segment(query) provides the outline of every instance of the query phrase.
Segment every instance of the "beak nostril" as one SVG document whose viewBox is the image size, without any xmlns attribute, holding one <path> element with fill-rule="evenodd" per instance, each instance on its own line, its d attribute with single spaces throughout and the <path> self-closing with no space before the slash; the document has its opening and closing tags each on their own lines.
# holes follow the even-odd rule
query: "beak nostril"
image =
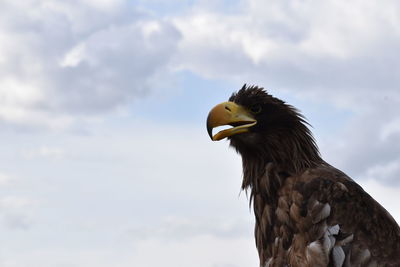
<svg viewBox="0 0 400 267">
<path fill-rule="evenodd" d="M 231 112 L 231 110 L 226 104 L 225 109 Z"/>
</svg>

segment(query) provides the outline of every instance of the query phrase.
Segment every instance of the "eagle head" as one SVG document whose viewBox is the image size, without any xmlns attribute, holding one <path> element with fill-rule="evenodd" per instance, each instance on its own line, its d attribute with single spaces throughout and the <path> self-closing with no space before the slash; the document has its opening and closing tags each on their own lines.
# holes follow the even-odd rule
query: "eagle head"
<svg viewBox="0 0 400 267">
<path fill-rule="evenodd" d="M 287 104 L 283 101 L 269 94 L 261 87 L 244 85 L 240 90 L 232 94 L 228 101 L 216 105 L 210 112 L 207 119 L 207 130 L 209 135 L 213 141 L 221 140 L 226 138 L 230 140 L 230 144 L 241 154 L 243 158 L 261 158 L 265 160 L 274 162 L 279 165 L 286 164 L 293 166 L 286 166 L 290 169 L 297 169 L 301 167 L 308 167 L 311 162 L 320 161 L 319 153 L 312 135 L 307 126 L 308 125 L 303 116 L 293 107 Z M 222 130 L 214 134 L 212 130 L 220 126 L 230 126 L 230 128 Z"/>
</svg>

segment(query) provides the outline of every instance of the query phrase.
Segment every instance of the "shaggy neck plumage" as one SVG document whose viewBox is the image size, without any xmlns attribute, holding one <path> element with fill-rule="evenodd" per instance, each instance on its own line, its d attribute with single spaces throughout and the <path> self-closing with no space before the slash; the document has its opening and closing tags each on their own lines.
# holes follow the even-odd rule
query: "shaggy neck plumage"
<svg viewBox="0 0 400 267">
<path fill-rule="evenodd" d="M 231 143 L 242 156 L 243 168 L 243 182 L 242 189 L 252 188 L 257 185 L 258 178 L 264 175 L 267 164 L 272 163 L 276 171 L 285 175 L 293 175 L 300 174 L 308 168 L 314 167 L 323 162 L 320 156 L 318 149 L 310 131 L 305 124 L 305 120 L 299 119 L 293 128 L 282 131 L 276 131 L 254 138 L 257 140 L 253 146 L 249 147 L 245 139 L 237 138 L 239 139 L 232 138 Z"/>
</svg>

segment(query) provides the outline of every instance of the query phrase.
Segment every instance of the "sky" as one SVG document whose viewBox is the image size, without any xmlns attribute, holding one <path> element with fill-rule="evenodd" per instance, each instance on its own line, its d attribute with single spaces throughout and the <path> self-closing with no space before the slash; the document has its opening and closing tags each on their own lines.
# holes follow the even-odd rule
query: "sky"
<svg viewBox="0 0 400 267">
<path fill-rule="evenodd" d="M 204 127 L 207 114 L 214 105 L 226 100 L 245 83 L 258 85 L 297 108 L 307 117 L 324 159 L 352 177 L 400 221 L 400 210 L 397 204 L 400 191 L 400 54 L 400 2 L 387 0 L 355 1 L 267 0 L 169 0 L 26 0 L 22 1 L 0 0 L 0 161 L 0 267 L 129 267 L 133 266 L 148 267 L 227 267 L 258 266 L 258 258 L 253 238 L 254 219 L 245 192 L 241 192 L 241 159 L 225 141 L 211 142 Z"/>
</svg>

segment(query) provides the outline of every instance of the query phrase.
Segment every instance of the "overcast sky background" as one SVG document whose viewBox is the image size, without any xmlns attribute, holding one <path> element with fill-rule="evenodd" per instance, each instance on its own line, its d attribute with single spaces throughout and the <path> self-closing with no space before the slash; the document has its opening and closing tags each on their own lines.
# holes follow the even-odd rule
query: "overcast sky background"
<svg viewBox="0 0 400 267">
<path fill-rule="evenodd" d="M 225 141 L 211 143 L 205 129 L 207 112 L 216 104 L 225 100 L 245 83 L 262 85 L 272 94 L 299 108 L 310 122 L 324 159 L 353 177 L 400 221 L 399 195 L 400 191 L 400 2 L 385 0 L 328 1 L 202 0 L 130 0 L 26 0 L 22 1 L 0 0 L 0 267 L 129 267 L 133 266 L 148 267 L 227 267 L 258 266 L 258 259 L 253 239 L 253 218 L 245 193 L 240 193 L 241 177 L 241 160 Z"/>
</svg>

